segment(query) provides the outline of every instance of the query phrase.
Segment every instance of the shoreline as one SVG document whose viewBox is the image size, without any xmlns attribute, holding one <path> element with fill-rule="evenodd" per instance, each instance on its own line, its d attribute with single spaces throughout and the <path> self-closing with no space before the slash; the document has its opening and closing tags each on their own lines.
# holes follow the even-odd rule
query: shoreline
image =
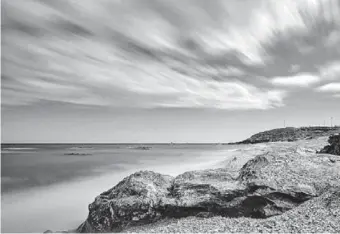
<svg viewBox="0 0 340 234">
<path fill-rule="evenodd" d="M 332 156 L 316 155 L 317 151 L 326 144 L 327 137 L 318 137 L 314 139 L 305 140 L 301 139 L 291 142 L 284 141 L 242 145 L 237 145 L 230 147 L 217 147 L 213 149 L 193 151 L 190 157 L 179 157 L 177 161 L 170 160 L 161 162 L 148 159 L 125 170 L 119 172 L 101 174 L 90 179 L 82 178 L 36 189 L 32 189 L 17 193 L 8 194 L 2 197 L 2 213 L 8 213 L 2 216 L 2 232 L 42 232 L 46 230 L 75 230 L 83 220 L 87 220 L 87 207 L 95 198 L 95 204 L 98 198 L 98 194 L 131 177 L 141 170 L 165 174 L 177 180 L 185 175 L 201 176 L 205 173 L 215 173 L 214 181 L 210 181 L 210 176 L 195 180 L 191 179 L 184 183 L 195 183 L 199 186 L 206 183 L 213 188 L 221 189 L 224 185 L 228 192 L 237 189 L 242 190 L 246 184 L 240 183 L 241 173 L 250 173 L 251 178 L 254 173 L 261 177 L 261 168 L 269 165 L 271 169 L 263 174 L 272 173 L 276 166 L 272 168 L 271 163 L 288 163 L 288 167 L 282 167 L 282 171 L 275 172 L 281 183 L 292 183 L 288 180 L 280 177 L 291 167 L 298 167 L 294 173 L 302 173 L 305 169 L 298 166 L 318 162 L 314 165 L 322 166 L 316 170 L 328 170 L 332 175 L 329 179 L 333 180 L 336 176 L 340 176 L 340 168 L 336 159 L 330 159 Z M 128 230 L 162 231 L 162 221 L 166 222 L 165 226 L 172 226 L 173 222 L 165 217 L 159 221 L 141 226 L 128 225 Z M 18 219 L 28 226 L 33 223 L 35 227 L 27 228 L 19 227 L 15 225 Z M 218 219 L 219 215 L 208 212 L 206 221 L 210 223 L 210 215 L 213 219 Z M 184 224 L 192 218 L 185 216 L 176 221 Z M 336 167 L 339 173 L 333 175 L 330 166 Z M 273 183 L 270 177 L 265 180 L 255 182 L 266 183 Z M 185 186 L 179 185 L 183 192 L 182 196 L 186 196 Z M 247 165 L 254 168 L 240 173 Z M 259 158 L 264 164 L 260 167 L 256 166 Z M 226 180 L 219 176 L 220 172 L 226 173 Z M 240 217 L 235 220 L 248 220 L 249 217 Z M 34 207 L 36 214 L 32 214 L 30 207 Z M 41 225 L 41 217 L 45 217 L 46 221 Z M 194 212 L 193 217 L 198 220 L 198 214 Z M 231 219 L 222 215 L 221 220 Z M 58 194 L 68 195 L 60 198 Z M 139 201 L 134 198 L 130 202 Z M 210 194 L 209 190 L 202 193 Z M 291 164 L 294 160 L 300 162 Z M 195 184 L 192 190 L 195 194 Z M 203 195 L 203 200 L 209 197 Z M 306 177 L 298 175 L 300 179 Z M 15 226 L 15 230 L 9 228 Z M 190 150 L 183 153 L 186 155 Z M 196 199 L 194 195 L 192 202 Z M 134 189 L 132 185 L 129 189 Z M 290 172 L 287 176 L 291 176 Z"/>
<path fill-rule="evenodd" d="M 46 186 L 38 187 L 2 194 L 2 232 L 43 232 L 48 229 L 56 230 L 75 229 L 87 216 L 88 210 L 87 208 L 100 191 L 104 191 L 120 181 L 127 176 L 141 169 L 146 170 L 153 170 L 168 173 L 174 175 L 180 174 L 191 169 L 202 169 L 216 165 L 225 158 L 225 154 L 230 150 L 221 149 L 217 149 L 201 152 L 202 155 L 196 157 L 198 163 L 193 163 L 189 158 L 185 160 L 184 165 L 180 166 L 176 165 L 156 165 L 158 164 L 140 166 L 139 168 L 133 167 L 117 172 L 118 171 L 101 174 L 91 177 L 83 177 L 73 178 L 72 180 Z M 16 225 L 18 218 L 24 223 L 26 223 L 26 227 Z M 56 194 L 69 194 L 69 196 L 60 198 Z M 42 217 L 47 220 L 43 223 L 40 221 Z M 34 207 L 35 215 L 29 207 Z M 69 214 L 64 218 L 63 213 Z M 35 226 L 30 228 L 32 222 Z"/>
</svg>

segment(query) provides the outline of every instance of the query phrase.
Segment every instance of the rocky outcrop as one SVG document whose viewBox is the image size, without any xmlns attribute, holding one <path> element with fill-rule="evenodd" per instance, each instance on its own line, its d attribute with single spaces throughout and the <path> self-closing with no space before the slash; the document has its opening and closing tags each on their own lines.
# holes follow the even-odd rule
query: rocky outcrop
<svg viewBox="0 0 340 234">
<path fill-rule="evenodd" d="M 127 233 L 340 233 L 340 224 L 339 220 L 340 214 L 340 187 L 335 187 L 327 190 L 318 197 L 310 199 L 299 206 L 286 212 L 281 215 L 275 216 L 265 219 L 239 218 L 229 218 L 218 216 L 203 218 L 193 216 L 180 219 L 166 219 L 153 223 L 147 225 L 130 227 L 123 231 Z"/>
<path fill-rule="evenodd" d="M 302 148 L 298 146 L 278 146 L 271 147 L 266 153 L 256 156 L 245 164 L 238 170 L 232 171 L 226 168 L 186 172 L 174 178 L 169 176 L 149 171 L 143 171 L 135 173 L 124 179 L 113 188 L 99 195 L 89 207 L 89 215 L 85 222 L 78 227 L 77 232 L 114 232 L 121 231 L 128 227 L 155 222 L 163 218 L 204 217 L 220 216 L 225 217 L 243 217 L 264 218 L 279 215 L 298 206 L 311 198 L 317 197 L 334 186 L 339 186 L 340 176 L 339 164 L 331 162 L 323 156 L 317 156 L 306 148 Z"/>
<path fill-rule="evenodd" d="M 328 136 L 336 133 L 340 133 L 340 127 L 325 127 L 319 126 L 321 127 L 304 127 L 298 128 L 290 127 L 275 129 L 258 133 L 253 135 L 249 138 L 243 141 L 230 144 L 252 144 L 259 143 L 270 142 L 289 141 L 287 142 L 295 141 L 303 139 L 312 139 L 323 136 Z"/>
<path fill-rule="evenodd" d="M 172 184 L 173 178 L 170 176 L 163 175 L 149 171 L 141 171 L 135 173 L 124 179 L 113 188 L 99 195 L 92 204 L 89 205 L 89 214 L 87 220 L 76 230 L 79 232 L 99 232 L 118 231 L 122 229 L 122 227 L 129 225 L 134 225 L 153 222 L 159 219 L 162 215 L 160 208 L 163 201 L 167 199 L 166 197 Z"/>
<path fill-rule="evenodd" d="M 334 135 L 329 137 L 328 141 L 329 145 L 326 146 L 321 150 L 317 153 L 324 153 L 329 154 L 340 155 L 340 134 L 338 135 Z"/>
</svg>

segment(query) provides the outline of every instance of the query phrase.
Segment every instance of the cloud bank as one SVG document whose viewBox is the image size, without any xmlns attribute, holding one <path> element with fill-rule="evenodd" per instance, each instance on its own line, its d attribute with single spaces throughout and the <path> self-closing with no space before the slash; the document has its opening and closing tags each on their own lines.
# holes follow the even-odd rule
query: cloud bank
<svg viewBox="0 0 340 234">
<path fill-rule="evenodd" d="M 265 109 L 283 106 L 286 98 L 291 87 L 310 88 L 320 92 L 337 88 L 335 80 L 339 79 L 340 39 L 340 3 L 336 0 L 309 1 L 283 0 L 242 0 L 218 1 L 192 0 L 184 1 L 130 0 L 122 1 L 116 0 L 48 1 L 32 0 L 8 0 L 3 2 L 4 11 L 2 16 L 3 42 L 2 105 L 33 105 L 43 101 L 65 102 L 75 104 L 114 107 L 154 108 L 163 107 L 238 109 Z"/>
</svg>

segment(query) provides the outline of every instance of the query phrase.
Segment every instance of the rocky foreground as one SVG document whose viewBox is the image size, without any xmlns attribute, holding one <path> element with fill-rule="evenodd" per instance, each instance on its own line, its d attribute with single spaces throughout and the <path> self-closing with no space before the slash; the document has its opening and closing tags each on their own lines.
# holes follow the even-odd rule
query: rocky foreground
<svg viewBox="0 0 340 234">
<path fill-rule="evenodd" d="M 96 197 L 94 202 L 89 205 L 89 215 L 85 222 L 77 228 L 76 232 L 323 232 L 340 233 L 340 157 L 328 154 L 315 154 L 326 144 L 327 138 L 323 137 L 317 139 L 288 142 L 271 143 L 256 145 L 239 151 L 235 157 L 221 164 L 221 168 L 208 170 L 186 172 L 176 177 L 161 174 L 150 171 L 141 171 L 128 176 L 115 186 Z"/>
</svg>

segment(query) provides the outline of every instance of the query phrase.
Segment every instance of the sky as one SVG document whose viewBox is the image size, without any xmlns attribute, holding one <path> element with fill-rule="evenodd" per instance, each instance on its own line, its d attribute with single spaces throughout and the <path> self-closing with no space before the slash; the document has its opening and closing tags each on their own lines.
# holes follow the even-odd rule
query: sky
<svg viewBox="0 0 340 234">
<path fill-rule="evenodd" d="M 287 126 L 330 125 L 333 116 L 333 124 L 340 124 L 340 0 L 172 0 L 3 0 L 1 9 L 2 45 L 1 108 L 1 139 L 3 143 L 58 143 L 182 142 L 226 142 L 240 140 L 260 131 Z"/>
</svg>

